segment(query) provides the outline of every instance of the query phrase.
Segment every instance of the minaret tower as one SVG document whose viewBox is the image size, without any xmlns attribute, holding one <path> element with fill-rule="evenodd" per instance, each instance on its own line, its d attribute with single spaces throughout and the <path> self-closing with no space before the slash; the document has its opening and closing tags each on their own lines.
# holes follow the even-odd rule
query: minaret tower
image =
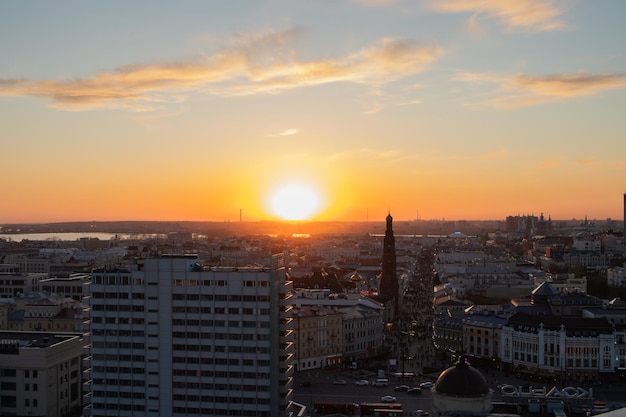
<svg viewBox="0 0 626 417">
<path fill-rule="evenodd" d="M 382 270 L 380 288 L 380 295 L 386 300 L 386 303 L 391 303 L 393 310 L 393 315 L 394 319 L 398 311 L 398 298 L 399 286 L 397 278 L 396 262 L 395 239 L 393 232 L 392 225 L 393 218 L 389 213 L 386 219 L 386 230 L 384 238 L 384 242 L 382 264 Z"/>
</svg>

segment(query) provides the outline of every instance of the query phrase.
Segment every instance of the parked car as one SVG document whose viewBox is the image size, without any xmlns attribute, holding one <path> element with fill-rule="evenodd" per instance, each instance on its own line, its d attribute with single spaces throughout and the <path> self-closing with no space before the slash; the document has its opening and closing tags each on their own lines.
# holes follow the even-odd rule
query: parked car
<svg viewBox="0 0 626 417">
<path fill-rule="evenodd" d="M 407 391 L 411 388 L 409 386 L 405 385 L 399 385 L 394 388 L 394 391 Z"/>
<path fill-rule="evenodd" d="M 345 380 L 341 379 L 340 380 L 336 380 L 332 383 L 335 385 L 345 385 L 348 383 Z"/>
<path fill-rule="evenodd" d="M 427 389 L 431 388 L 435 386 L 435 383 L 434 383 L 430 381 L 426 381 L 419 384 L 422 389 L 427 388 Z"/>
<path fill-rule="evenodd" d="M 364 379 L 360 379 L 362 380 L 357 380 L 354 385 L 365 386 L 369 385 L 369 381 Z"/>
<path fill-rule="evenodd" d="M 313 384 L 309 381 L 304 381 L 300 383 L 300 386 L 303 387 L 309 387 Z"/>
<path fill-rule="evenodd" d="M 386 403 L 392 403 L 396 402 L 396 397 L 387 395 L 389 396 L 385 396 L 381 397 L 381 402 Z"/>
<path fill-rule="evenodd" d="M 419 387 L 412 387 L 407 390 L 408 395 L 409 394 L 420 394 L 422 393 L 422 389 Z"/>
</svg>

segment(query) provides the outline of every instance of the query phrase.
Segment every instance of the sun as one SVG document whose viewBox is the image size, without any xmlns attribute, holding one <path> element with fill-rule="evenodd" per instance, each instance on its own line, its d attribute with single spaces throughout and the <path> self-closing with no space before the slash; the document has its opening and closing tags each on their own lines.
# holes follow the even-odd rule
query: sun
<svg viewBox="0 0 626 417">
<path fill-rule="evenodd" d="M 320 199 L 317 193 L 309 186 L 301 184 L 289 184 L 278 189 L 271 198 L 270 206 L 273 213 L 285 220 L 304 220 L 309 218 L 320 208 Z"/>
</svg>

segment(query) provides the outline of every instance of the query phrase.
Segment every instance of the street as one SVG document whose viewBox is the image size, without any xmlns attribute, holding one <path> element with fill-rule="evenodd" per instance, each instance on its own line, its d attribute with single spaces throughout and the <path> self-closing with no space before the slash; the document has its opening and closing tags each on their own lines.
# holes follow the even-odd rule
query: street
<svg viewBox="0 0 626 417">
<path fill-rule="evenodd" d="M 311 410 L 314 402 L 320 401 L 352 402 L 356 403 L 367 402 L 381 402 L 381 397 L 388 395 L 396 397 L 398 403 L 401 403 L 405 412 L 421 409 L 431 412 L 432 395 L 428 389 L 424 389 L 421 394 L 409 394 L 405 392 L 397 392 L 393 390 L 395 386 L 403 384 L 394 377 L 390 378 L 389 387 L 358 386 L 354 384 L 356 379 L 350 377 L 351 373 L 347 371 L 340 372 L 333 370 L 317 370 L 309 372 L 305 371 L 297 373 L 295 377 L 295 389 L 294 401 L 304 405 Z M 347 385 L 334 385 L 333 381 L 337 379 L 343 379 L 347 381 Z M 371 381 L 375 378 L 375 374 L 371 373 L 367 379 Z M 310 383 L 310 386 L 299 386 L 305 381 Z M 417 386 L 417 383 L 406 383 L 410 386 Z"/>
<path fill-rule="evenodd" d="M 394 391 L 394 387 L 403 384 L 413 387 L 424 381 L 436 381 L 436 374 L 417 379 L 413 382 L 402 381 L 397 377 L 389 376 L 389 387 L 356 386 L 354 382 L 362 377 L 371 382 L 377 377 L 375 372 L 360 370 L 355 371 L 347 370 L 325 370 L 305 371 L 296 373 L 294 379 L 294 401 L 304 405 L 311 410 L 314 402 L 321 401 L 352 402 L 356 403 L 367 402 L 380 402 L 382 396 L 390 395 L 396 397 L 398 403 L 402 404 L 403 411 L 409 415 L 411 411 L 420 409 L 431 412 L 432 402 L 432 393 L 427 389 L 423 389 L 421 394 L 412 394 Z M 526 387 L 531 386 L 536 389 L 541 389 L 545 387 L 548 392 L 553 384 L 527 380 L 497 370 L 481 371 L 487 379 L 490 387 L 494 390 L 492 402 L 506 401 L 497 385 L 507 384 L 517 387 Z M 592 387 L 595 400 L 606 402 L 609 408 L 619 408 L 626 405 L 625 387 L 621 385 L 602 385 Z M 344 379 L 347 385 L 333 385 L 334 380 Z M 566 387 L 556 387 L 562 389 Z"/>
</svg>

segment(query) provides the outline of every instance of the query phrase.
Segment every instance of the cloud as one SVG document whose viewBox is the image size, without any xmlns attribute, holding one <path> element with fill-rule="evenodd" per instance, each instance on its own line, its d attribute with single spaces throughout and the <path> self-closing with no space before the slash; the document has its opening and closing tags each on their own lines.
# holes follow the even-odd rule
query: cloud
<svg viewBox="0 0 626 417">
<path fill-rule="evenodd" d="M 485 32 L 485 30 L 483 26 L 479 23 L 477 18 L 479 14 L 473 14 L 465 23 L 464 27 L 467 32 L 477 37 L 483 36 Z"/>
<path fill-rule="evenodd" d="M 477 83 L 492 83 L 499 84 L 499 88 L 491 94 L 494 96 L 479 104 L 483 106 L 502 108 L 513 108 L 559 101 L 565 101 L 580 97 L 596 95 L 604 91 L 622 88 L 626 86 L 626 78 L 624 74 L 594 74 L 586 72 L 578 72 L 578 73 L 537 76 L 522 75 L 508 76 L 486 73 L 458 73 L 453 80 Z"/>
<path fill-rule="evenodd" d="M 566 97 L 564 98 L 591 95 L 595 94 L 603 90 L 624 87 L 626 84 L 626 78 L 621 74 L 592 74 L 585 72 L 578 73 L 542 76 L 537 77 L 521 75 L 517 76 L 510 80 L 510 86 L 517 89 L 527 91 L 539 96 Z"/>
<path fill-rule="evenodd" d="M 298 129 L 288 129 L 276 134 L 270 134 L 269 136 L 273 137 L 290 136 L 300 133 L 300 130 Z"/>
<path fill-rule="evenodd" d="M 431 0 L 431 7 L 437 11 L 449 13 L 457 13 L 466 12 L 475 14 L 471 19 L 475 19 L 476 14 L 485 14 L 490 17 L 499 19 L 508 29 L 522 29 L 534 31 L 550 31 L 560 29 L 564 27 L 564 25 L 560 18 L 562 10 L 556 6 L 554 1 L 550 0 Z"/>
<path fill-rule="evenodd" d="M 214 55 L 181 62 L 124 66 L 110 71 L 100 72 L 85 78 L 64 80 L 50 79 L 46 80 L 0 79 L 0 95 L 45 97 L 51 100 L 53 106 L 68 110 L 81 110 L 93 108 L 126 108 L 139 111 L 148 110 L 159 104 L 185 100 L 187 93 L 201 91 L 207 94 L 224 95 L 241 95 L 275 93 L 285 90 L 336 82 L 347 82 L 379 85 L 421 72 L 444 53 L 438 45 L 426 45 L 413 40 L 395 39 L 384 39 L 361 50 L 336 59 L 309 61 L 300 61 L 288 46 L 304 31 L 297 28 L 280 32 L 268 32 L 249 35 L 241 34 L 236 36 L 234 44 Z"/>
</svg>

